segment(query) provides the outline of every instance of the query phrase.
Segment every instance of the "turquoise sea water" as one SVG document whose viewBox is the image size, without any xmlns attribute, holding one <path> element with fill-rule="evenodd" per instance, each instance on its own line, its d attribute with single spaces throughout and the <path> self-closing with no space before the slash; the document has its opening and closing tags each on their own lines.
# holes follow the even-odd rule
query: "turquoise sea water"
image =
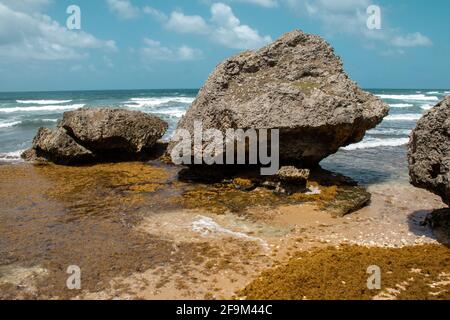
<svg viewBox="0 0 450 320">
<path fill-rule="evenodd" d="M 177 123 L 194 100 L 199 90 L 191 90 L 141 90 L 41 92 L 0 93 L 0 162 L 14 162 L 19 161 L 20 153 L 31 145 L 33 137 L 39 127 L 54 127 L 64 112 L 83 107 L 93 108 L 103 106 L 128 108 L 154 114 L 169 122 L 170 128 L 165 138 L 169 138 Z M 346 174 L 364 183 L 369 183 L 387 180 L 406 180 L 407 176 L 406 167 L 406 145 L 411 131 L 420 117 L 446 95 L 450 93 L 450 89 L 423 90 L 417 89 L 399 90 L 388 90 L 378 89 L 369 91 L 377 95 L 391 106 L 390 115 L 375 129 L 368 132 L 363 142 L 345 148 L 335 155 L 325 160 L 322 165 L 326 168 Z"/>
</svg>

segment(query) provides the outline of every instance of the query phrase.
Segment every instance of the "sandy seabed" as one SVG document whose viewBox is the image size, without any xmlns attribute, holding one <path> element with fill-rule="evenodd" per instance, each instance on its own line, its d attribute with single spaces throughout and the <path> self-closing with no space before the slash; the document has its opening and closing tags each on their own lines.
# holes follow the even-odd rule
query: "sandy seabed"
<svg viewBox="0 0 450 320">
<path fill-rule="evenodd" d="M 336 217 L 324 203 L 334 189 L 318 185 L 323 195 L 283 198 L 260 188 L 245 191 L 222 185 L 192 184 L 178 180 L 179 168 L 153 162 L 148 164 L 138 163 L 106 164 L 83 167 L 21 164 L 0 166 L 0 298 L 25 299 L 345 299 L 450 299 L 450 251 L 424 222 L 430 211 L 444 207 L 438 197 L 403 183 L 392 182 L 372 185 L 367 189 L 372 195 L 371 205 L 343 217 Z M 67 268 L 70 264 L 80 266 L 82 273 L 82 290 L 67 290 Z M 373 264 L 381 268 L 381 290 L 367 289 L 367 268 Z"/>
</svg>

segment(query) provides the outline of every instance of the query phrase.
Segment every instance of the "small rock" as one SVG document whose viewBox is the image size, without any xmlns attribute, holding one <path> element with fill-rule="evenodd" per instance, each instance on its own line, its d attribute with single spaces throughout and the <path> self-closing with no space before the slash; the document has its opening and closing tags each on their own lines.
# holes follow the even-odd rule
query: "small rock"
<svg viewBox="0 0 450 320">
<path fill-rule="evenodd" d="M 275 192 L 282 194 L 291 194 L 299 192 L 305 192 L 308 178 L 310 174 L 310 170 L 306 169 L 298 169 L 292 166 L 287 166 L 279 169 L 272 179 L 275 181 L 276 185 Z"/>
<path fill-rule="evenodd" d="M 293 183 L 302 184 L 306 185 L 306 183 L 310 175 L 310 170 L 306 169 L 298 169 L 293 166 L 286 166 L 281 168 L 280 168 L 278 172 L 276 173 L 275 178 L 282 182 Z"/>
</svg>

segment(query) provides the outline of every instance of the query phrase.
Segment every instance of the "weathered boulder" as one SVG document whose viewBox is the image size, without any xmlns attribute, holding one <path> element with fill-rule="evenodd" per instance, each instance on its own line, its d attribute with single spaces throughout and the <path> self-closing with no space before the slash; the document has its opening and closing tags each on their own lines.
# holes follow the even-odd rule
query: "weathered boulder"
<svg viewBox="0 0 450 320">
<path fill-rule="evenodd" d="M 35 156 L 47 159 L 55 163 L 62 164 L 79 163 L 88 162 L 94 159 L 94 155 L 91 151 L 80 145 L 69 135 L 64 128 L 59 127 L 54 130 L 51 130 L 47 128 L 40 128 L 36 136 L 33 141 L 33 146 L 32 148 L 35 152 Z"/>
<path fill-rule="evenodd" d="M 412 134 L 410 139 L 408 156 L 410 181 L 414 186 L 426 189 L 440 196 L 447 205 L 450 205 L 450 94 L 422 117 Z"/>
<path fill-rule="evenodd" d="M 168 127 L 167 123 L 156 117 L 140 112 L 121 109 L 113 109 L 103 108 L 101 109 L 82 109 L 65 113 L 55 130 L 41 128 L 34 139 L 32 149 L 26 151 L 22 156 L 25 160 L 45 159 L 58 164 L 71 165 L 101 161 L 111 161 L 135 159 L 152 150 L 157 142 L 164 134 Z"/>
<path fill-rule="evenodd" d="M 114 109 L 103 108 L 99 109 L 82 109 L 75 111 L 65 113 L 60 124 L 61 127 L 65 128 L 76 141 L 89 149 L 97 152 L 108 151 L 134 153 L 139 153 L 151 149 L 164 134 L 168 127 L 167 123 L 160 119 L 154 116 L 140 112 L 121 109 Z"/>
<path fill-rule="evenodd" d="M 199 93 L 192 106 L 180 122 L 178 128 L 187 130 L 193 134 L 195 121 L 202 121 L 203 129 L 217 129 L 225 133 L 227 129 L 280 129 L 280 159 L 283 165 L 295 165 L 299 167 L 315 166 L 324 158 L 336 152 L 341 147 L 361 141 L 367 130 L 376 127 L 388 113 L 388 106 L 372 94 L 362 91 L 345 73 L 341 60 L 335 55 L 331 46 L 318 36 L 310 35 L 297 30 L 284 35 L 273 43 L 257 51 L 247 51 L 226 60 L 217 66 Z M 175 146 L 174 142 L 169 145 L 169 152 Z M 195 149 L 194 156 L 198 157 Z M 209 143 L 205 142 L 204 147 Z"/>
</svg>

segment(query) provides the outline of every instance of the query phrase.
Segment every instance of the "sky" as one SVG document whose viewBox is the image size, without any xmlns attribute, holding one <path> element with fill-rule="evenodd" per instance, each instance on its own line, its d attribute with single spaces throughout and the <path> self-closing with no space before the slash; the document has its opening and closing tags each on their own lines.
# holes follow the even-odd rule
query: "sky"
<svg viewBox="0 0 450 320">
<path fill-rule="evenodd" d="M 264 46 L 287 32 L 297 29 L 324 37 L 335 49 L 351 78 L 364 88 L 417 88 L 450 89 L 450 24 L 448 20 L 450 0 L 395 0 L 188 0 L 0 0 L 0 91 L 44 91 L 75 90 L 200 88 L 218 63 L 244 50 L 253 50 Z"/>
</svg>

